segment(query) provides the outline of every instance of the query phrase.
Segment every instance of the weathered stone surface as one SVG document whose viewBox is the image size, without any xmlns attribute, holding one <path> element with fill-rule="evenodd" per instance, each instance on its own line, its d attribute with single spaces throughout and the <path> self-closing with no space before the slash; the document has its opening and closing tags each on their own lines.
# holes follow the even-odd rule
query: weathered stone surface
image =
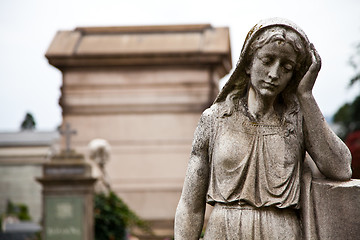
<svg viewBox="0 0 360 240">
<path fill-rule="evenodd" d="M 327 239 L 331 240 L 344 239 L 358 239 L 360 235 L 360 229 L 359 225 L 360 217 L 360 180 L 354 180 L 343 182 L 336 182 L 323 179 L 315 179 L 312 183 L 312 193 L 314 205 L 314 212 L 317 223 L 317 231 L 320 239 Z"/>
</svg>

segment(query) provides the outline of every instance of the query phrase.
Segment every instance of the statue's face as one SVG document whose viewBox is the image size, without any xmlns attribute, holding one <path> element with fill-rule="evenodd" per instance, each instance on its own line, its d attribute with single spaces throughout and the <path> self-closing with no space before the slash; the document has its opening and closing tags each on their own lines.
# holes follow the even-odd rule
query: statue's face
<svg viewBox="0 0 360 240">
<path fill-rule="evenodd" d="M 296 63 L 297 58 L 297 54 L 293 48 L 290 44 L 282 41 L 275 41 L 267 44 L 257 50 L 255 54 L 250 67 L 247 72 L 250 76 L 250 81 L 252 89 L 260 96 L 269 97 L 275 97 L 284 90 L 288 83 L 292 77 L 293 73 Z"/>
</svg>

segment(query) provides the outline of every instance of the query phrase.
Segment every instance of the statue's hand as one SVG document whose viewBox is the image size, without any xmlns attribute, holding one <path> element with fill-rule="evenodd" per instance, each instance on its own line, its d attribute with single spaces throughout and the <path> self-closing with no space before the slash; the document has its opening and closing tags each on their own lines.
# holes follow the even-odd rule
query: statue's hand
<svg viewBox="0 0 360 240">
<path fill-rule="evenodd" d="M 311 95 L 312 94 L 312 90 L 316 80 L 318 74 L 321 68 L 321 59 L 317 51 L 312 43 L 311 42 L 310 49 L 311 47 L 312 63 L 302 79 L 299 84 L 297 91 L 298 96 L 305 96 L 310 94 Z"/>
</svg>

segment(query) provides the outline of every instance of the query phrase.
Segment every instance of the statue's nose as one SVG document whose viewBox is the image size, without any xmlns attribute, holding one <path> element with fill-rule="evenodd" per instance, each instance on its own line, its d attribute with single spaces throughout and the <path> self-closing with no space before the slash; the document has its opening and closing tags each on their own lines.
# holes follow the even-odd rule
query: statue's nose
<svg viewBox="0 0 360 240">
<path fill-rule="evenodd" d="M 280 63 L 277 61 L 273 63 L 269 68 L 268 76 L 271 80 L 275 80 L 279 78 Z"/>
</svg>

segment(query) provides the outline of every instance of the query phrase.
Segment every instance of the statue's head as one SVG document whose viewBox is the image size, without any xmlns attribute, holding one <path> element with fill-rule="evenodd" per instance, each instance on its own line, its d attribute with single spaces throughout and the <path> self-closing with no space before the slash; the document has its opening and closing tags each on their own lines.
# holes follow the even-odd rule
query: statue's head
<svg viewBox="0 0 360 240">
<path fill-rule="evenodd" d="M 216 102 L 224 101 L 229 95 L 235 91 L 240 97 L 245 95 L 248 89 L 250 80 L 250 73 L 253 66 L 254 60 L 259 50 L 274 43 L 288 47 L 290 51 L 293 51 L 295 55 L 292 64 L 284 66 L 286 70 L 291 70 L 291 77 L 283 91 L 284 95 L 294 94 L 300 80 L 305 73 L 309 66 L 311 61 L 310 48 L 309 42 L 304 32 L 294 24 L 287 20 L 274 18 L 266 20 L 260 22 L 251 29 L 247 36 L 241 52 L 239 60 L 235 70 L 215 101 Z M 281 49 L 277 49 L 276 51 L 284 51 Z"/>
<path fill-rule="evenodd" d="M 305 46 L 300 36 L 292 29 L 281 26 L 273 26 L 266 29 L 259 34 L 250 45 L 248 53 L 245 60 L 245 72 L 249 76 L 243 80 L 249 81 L 247 89 L 251 88 L 266 96 L 277 96 L 288 92 L 292 89 L 296 89 L 297 82 L 296 77 L 303 64 L 306 57 Z"/>
<path fill-rule="evenodd" d="M 246 61 L 247 68 L 250 67 L 253 60 L 256 52 L 263 47 L 268 44 L 274 43 L 275 42 L 279 44 L 284 44 L 288 43 L 296 53 L 297 56 L 296 61 L 296 65 L 294 70 L 299 70 L 304 63 L 306 56 L 306 48 L 304 44 L 302 39 L 298 33 L 291 29 L 283 26 L 273 26 L 263 30 L 256 39 L 254 39 L 249 47 L 249 49 Z"/>
</svg>

